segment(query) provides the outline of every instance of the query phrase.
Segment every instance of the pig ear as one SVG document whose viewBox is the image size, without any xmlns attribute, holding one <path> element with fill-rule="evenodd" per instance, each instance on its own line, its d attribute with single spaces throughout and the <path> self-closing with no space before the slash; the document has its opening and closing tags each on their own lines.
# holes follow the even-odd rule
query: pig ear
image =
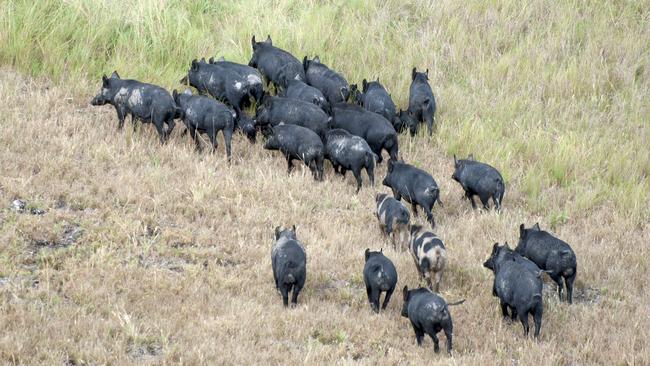
<svg viewBox="0 0 650 366">
<path fill-rule="evenodd" d="M 429 69 L 427 68 L 425 73 L 427 77 L 428 80 L 428 75 Z"/>
<path fill-rule="evenodd" d="M 279 240 L 280 232 L 281 227 L 279 226 L 278 225 L 275 229 L 275 237 L 276 241 L 278 238 Z"/>
<path fill-rule="evenodd" d="M 454 164 L 455 166 L 459 163 L 457 163 L 457 158 L 455 154 L 453 155 L 454 159 Z"/>
<path fill-rule="evenodd" d="M 416 67 L 413 67 L 412 72 L 412 79 L 413 81 L 416 75 L 417 70 Z"/>
<path fill-rule="evenodd" d="M 318 55 L 316 55 L 313 60 L 314 62 L 321 63 L 320 59 Z"/>
<path fill-rule="evenodd" d="M 109 80 L 106 75 L 103 75 L 102 78 L 103 87 L 105 88 L 109 87 Z"/>
<path fill-rule="evenodd" d="M 368 260 L 370 251 L 368 247 L 365 251 L 364 255 L 365 257 L 365 261 L 367 261 Z"/>
<path fill-rule="evenodd" d="M 493 246 L 493 250 L 492 251 L 493 253 L 497 251 L 498 247 L 498 242 L 495 242 Z"/>
<path fill-rule="evenodd" d="M 212 57 L 210 57 L 208 61 L 209 64 L 214 64 L 214 58 Z"/>
<path fill-rule="evenodd" d="M 367 90 L 368 83 L 366 79 L 364 78 L 362 82 L 362 91 L 365 93 Z"/>
<path fill-rule="evenodd" d="M 252 49 L 255 50 L 257 49 L 257 43 L 254 35 L 253 34 L 251 41 Z"/>
<path fill-rule="evenodd" d="M 113 71 L 112 75 L 111 73 L 111 78 L 121 79 L 120 78 L 120 77 L 118 73 L 116 72 L 118 71 Z"/>
<path fill-rule="evenodd" d="M 292 226 L 292 230 L 295 235 L 296 232 L 296 228 L 295 224 L 293 225 Z"/>
<path fill-rule="evenodd" d="M 197 70 L 199 65 L 198 64 L 197 60 L 195 58 L 193 61 L 192 59 L 191 68 L 193 70 Z"/>
<path fill-rule="evenodd" d="M 272 40 L 270 36 L 271 35 L 267 35 L 267 40 L 266 38 L 265 43 L 270 44 L 268 45 L 272 45 Z"/>
<path fill-rule="evenodd" d="M 383 253 L 383 246 L 380 250 L 381 253 Z"/>
<path fill-rule="evenodd" d="M 408 287 L 406 284 L 403 289 L 403 298 L 405 302 L 408 298 Z"/>
<path fill-rule="evenodd" d="M 178 93 L 176 89 L 173 89 L 172 95 L 174 99 L 177 99 Z"/>
<path fill-rule="evenodd" d="M 468 156 L 468 160 L 475 161 L 474 155 L 473 154 L 469 154 Z"/>
<path fill-rule="evenodd" d="M 200 63 L 201 63 L 205 64 L 206 62 L 206 61 L 205 57 L 202 57 L 200 61 Z"/>
<path fill-rule="evenodd" d="M 521 224 L 520 227 L 520 238 L 523 238 L 525 233 L 525 228 L 524 224 Z"/>
<path fill-rule="evenodd" d="M 507 249 L 511 249 L 509 246 L 507 240 L 504 245 Z"/>
<path fill-rule="evenodd" d="M 539 223 L 537 223 L 531 228 L 538 231 L 541 231 L 541 229 L 539 225 Z"/>
</svg>

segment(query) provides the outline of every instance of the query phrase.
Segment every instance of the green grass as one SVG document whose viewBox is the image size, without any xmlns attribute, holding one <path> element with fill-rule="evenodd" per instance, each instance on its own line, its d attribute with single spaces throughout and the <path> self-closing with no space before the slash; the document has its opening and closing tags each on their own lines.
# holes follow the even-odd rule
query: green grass
<svg viewBox="0 0 650 366">
<path fill-rule="evenodd" d="M 411 67 L 430 68 L 430 79 L 439 105 L 438 130 L 432 144 L 460 157 L 470 153 L 502 170 L 508 182 L 520 181 L 530 207 L 536 210 L 555 209 L 572 217 L 579 211 L 610 203 L 639 223 L 650 218 L 650 174 L 649 133 L 650 34 L 648 2 L 561 2 L 543 1 L 532 3 L 485 1 L 423 3 L 415 1 L 368 2 L 364 1 L 143 1 L 5 1 L 0 4 L 0 61 L 32 75 L 45 75 L 87 97 L 94 91 L 100 76 L 117 69 L 122 76 L 179 88 L 178 81 L 194 57 L 223 56 L 246 64 L 250 56 L 250 36 L 271 34 L 276 45 L 292 51 L 297 57 L 320 55 L 323 61 L 344 74 L 350 82 L 379 77 L 400 107 L 406 108 Z M 546 206 L 547 191 L 559 196 L 560 207 Z"/>
</svg>

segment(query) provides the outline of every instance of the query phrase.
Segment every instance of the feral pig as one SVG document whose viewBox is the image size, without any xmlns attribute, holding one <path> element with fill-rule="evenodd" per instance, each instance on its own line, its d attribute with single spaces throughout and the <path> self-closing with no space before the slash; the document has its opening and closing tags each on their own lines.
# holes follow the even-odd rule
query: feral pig
<svg viewBox="0 0 650 366">
<path fill-rule="evenodd" d="M 140 82 L 135 80 L 123 79 L 122 80 L 115 70 L 110 77 L 102 76 L 102 86 L 99 92 L 91 101 L 91 105 L 98 106 L 109 104 L 113 105 L 117 113 L 118 119 L 118 129 L 122 129 L 126 115 L 130 115 L 135 129 L 136 119 L 145 123 L 152 122 L 158 132 L 161 143 L 165 142 L 167 136 L 172 133 L 175 125 L 174 119 L 180 117 L 180 110 L 167 90 L 155 85 Z M 167 130 L 163 127 L 167 123 Z"/>
<path fill-rule="evenodd" d="M 326 139 L 325 154 L 326 158 L 330 160 L 336 172 L 338 172 L 340 166 L 340 173 L 345 176 L 347 170 L 351 170 L 357 182 L 357 194 L 362 186 L 361 170 L 365 168 L 367 174 L 371 185 L 374 186 L 374 172 L 376 156 L 363 138 L 353 135 L 342 129 L 333 129 L 326 132 Z"/>
<path fill-rule="evenodd" d="M 385 291 L 385 297 L 381 307 L 382 310 L 386 309 L 391 296 L 395 288 L 398 278 L 397 272 L 394 265 L 390 259 L 383 255 L 383 251 L 377 252 L 366 249 L 365 254 L 365 264 L 363 272 L 364 282 L 366 287 L 368 299 L 373 310 L 377 313 L 379 312 L 379 305 L 381 293 Z"/>
<path fill-rule="evenodd" d="M 256 42 L 254 35 L 251 40 L 253 53 L 248 65 L 258 69 L 267 79 L 267 85 L 272 82 L 277 87 L 286 87 L 286 80 L 292 79 L 306 81 L 305 74 L 300 61 L 288 52 L 279 48 L 273 46 L 270 35 L 264 42 Z"/>
<path fill-rule="evenodd" d="M 344 103 L 339 103 L 332 106 L 332 119 L 329 125 L 332 128 L 338 128 L 343 129 L 354 135 L 365 139 L 372 150 L 377 156 L 377 164 L 383 160 L 381 154 L 382 149 L 389 153 L 391 160 L 396 160 L 398 155 L 398 141 L 397 134 L 390 122 L 380 115 L 368 111 L 361 107 Z"/>
<path fill-rule="evenodd" d="M 311 86 L 300 80 L 292 80 L 288 82 L 285 90 L 282 94 L 282 96 L 289 98 L 297 99 L 317 105 L 326 113 L 331 113 L 331 108 L 321 91 Z"/>
<path fill-rule="evenodd" d="M 404 304 L 400 315 L 409 319 L 414 330 L 418 346 L 421 346 L 425 334 L 429 335 L 434 343 L 434 352 L 439 353 L 439 341 L 436 334 L 443 330 L 446 337 L 446 346 L 448 354 L 451 355 L 452 351 L 452 344 L 453 322 L 448 307 L 464 303 L 464 299 L 454 303 L 447 304 L 445 300 L 436 294 L 425 288 L 421 288 L 410 290 L 406 285 L 403 289 Z"/>
<path fill-rule="evenodd" d="M 444 242 L 433 233 L 425 230 L 421 225 L 412 225 L 410 228 L 410 251 L 421 279 L 426 279 L 429 289 L 434 290 L 432 283 L 431 277 L 434 277 L 435 283 L 435 292 L 438 293 L 443 271 L 445 267 L 447 257 Z"/>
<path fill-rule="evenodd" d="M 293 168 L 292 160 L 297 159 L 303 161 L 306 166 L 308 166 L 316 180 L 323 180 L 324 147 L 320 139 L 316 133 L 307 128 L 295 125 L 285 124 L 281 124 L 271 128 L 271 134 L 265 144 L 263 149 L 281 151 L 287 160 L 288 166 L 288 173 L 290 174 Z"/>
<path fill-rule="evenodd" d="M 389 161 L 387 175 L 383 181 L 383 185 L 391 188 L 395 198 L 399 201 L 403 197 L 409 203 L 411 203 L 414 215 L 418 216 L 417 209 L 418 205 L 423 208 L 432 227 L 435 227 L 435 221 L 433 217 L 432 210 L 434 203 L 437 202 L 442 206 L 439 196 L 440 194 L 438 185 L 430 174 L 409 164 Z"/>
<path fill-rule="evenodd" d="M 247 80 L 238 73 L 225 67 L 220 63 L 210 64 L 201 59 L 201 61 L 193 60 L 187 75 L 180 80 L 181 83 L 187 83 L 191 86 L 197 89 L 200 94 L 208 94 L 221 101 L 229 103 L 235 110 L 238 117 L 242 114 L 241 108 L 244 101 L 248 98 L 250 85 Z"/>
<path fill-rule="evenodd" d="M 572 301 L 573 286 L 577 273 L 577 261 L 575 253 L 567 243 L 555 237 L 549 233 L 541 230 L 537 222 L 531 229 L 525 229 L 524 224 L 520 224 L 520 235 L 519 242 L 515 250 L 520 254 L 528 258 L 549 274 L 549 275 L 558 286 L 558 295 L 561 302 L 562 299 L 563 278 L 566 283 L 567 289 L 567 300 L 570 305 Z"/>
<path fill-rule="evenodd" d="M 249 94 L 257 103 L 261 102 L 264 95 L 264 92 L 262 80 L 262 76 L 257 69 L 246 65 L 228 61 L 227 62 L 223 56 L 216 61 L 211 57 L 209 61 L 210 64 L 217 64 L 240 75 L 242 78 L 242 82 L 246 83 Z"/>
<path fill-rule="evenodd" d="M 510 308 L 512 321 L 518 316 L 522 324 L 525 336 L 529 334 L 528 314 L 533 315 L 535 327 L 534 337 L 538 338 L 541 328 L 543 311 L 541 270 L 535 273 L 514 258 L 512 250 L 506 245 L 500 246 L 496 242 L 493 247 L 491 255 L 483 265 L 494 272 L 493 291 L 493 296 L 499 297 L 502 314 L 506 319 L 508 315 L 508 308 Z"/>
<path fill-rule="evenodd" d="M 428 82 L 428 69 L 424 72 L 417 72 L 415 66 L 412 70 L 412 82 L 410 87 L 409 102 L 409 111 L 416 121 L 420 122 L 423 121 L 427 124 L 430 137 L 433 132 L 434 118 L 436 107 L 435 99 L 431 88 Z M 417 124 L 415 131 L 411 131 L 412 136 L 416 133 L 419 126 Z"/>
<path fill-rule="evenodd" d="M 505 191 L 505 185 L 502 177 L 498 170 L 487 164 L 475 161 L 472 154 L 466 159 L 457 160 L 454 154 L 454 164 L 455 170 L 451 178 L 458 182 L 462 187 L 465 192 L 465 197 L 471 202 L 472 208 L 476 209 L 476 204 L 474 200 L 475 195 L 479 196 L 484 208 L 489 210 L 489 203 L 488 201 L 491 197 L 495 205 L 496 210 L 500 210 Z"/>
<path fill-rule="evenodd" d="M 308 128 L 313 131 L 324 141 L 325 137 L 325 133 L 328 127 L 328 120 L 331 118 L 317 106 L 317 105 L 296 99 L 278 97 L 266 96 L 263 101 L 262 105 L 257 108 L 256 115 L 256 124 L 262 127 L 263 131 L 269 126 L 276 126 L 282 123 L 296 125 Z"/>
<path fill-rule="evenodd" d="M 276 288 L 282 295 L 284 307 L 288 306 L 288 295 L 292 290 L 292 297 L 291 302 L 294 307 L 297 303 L 297 298 L 306 281 L 306 253 L 302 244 L 297 240 L 295 224 L 292 229 L 281 230 L 280 226 L 275 228 L 275 240 L 271 250 L 273 275 Z"/>
<path fill-rule="evenodd" d="M 349 85 L 346 79 L 341 75 L 332 70 L 326 65 L 320 62 L 318 55 L 312 60 L 310 60 L 305 56 L 303 60 L 303 65 L 307 83 L 312 86 L 320 90 L 329 102 L 331 104 L 348 101 L 349 95 Z"/>
<path fill-rule="evenodd" d="M 181 94 L 174 90 L 173 95 L 174 100 L 181 109 L 182 113 L 182 120 L 186 126 L 195 142 L 197 151 L 201 149 L 200 141 L 197 132 L 207 134 L 213 147 L 213 152 L 217 149 L 217 145 L 216 135 L 218 131 L 222 132 L 224 139 L 228 162 L 231 160 L 231 144 L 235 121 L 233 112 L 225 105 L 216 100 L 206 96 L 192 95 L 191 91 L 187 90 Z"/>
<path fill-rule="evenodd" d="M 365 78 L 362 82 L 363 91 L 361 95 L 362 106 L 369 111 L 377 113 L 383 116 L 391 123 L 397 132 L 400 132 L 402 128 L 402 124 L 400 119 L 397 115 L 396 107 L 391 97 L 379 80 L 368 82 Z"/>
<path fill-rule="evenodd" d="M 383 233 L 391 237 L 395 249 L 397 249 L 398 243 L 401 250 L 405 248 L 407 240 L 410 220 L 410 216 L 407 208 L 399 201 L 383 193 L 378 193 L 376 196 L 376 200 L 377 208 L 376 215 L 378 219 Z"/>
</svg>

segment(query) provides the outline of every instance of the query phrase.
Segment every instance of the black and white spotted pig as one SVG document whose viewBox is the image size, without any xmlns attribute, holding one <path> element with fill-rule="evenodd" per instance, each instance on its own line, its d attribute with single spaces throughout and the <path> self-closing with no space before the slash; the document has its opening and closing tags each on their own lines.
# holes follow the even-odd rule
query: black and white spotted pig
<svg viewBox="0 0 650 366">
<path fill-rule="evenodd" d="M 273 275 L 276 288 L 281 294 L 284 306 L 288 306 L 288 294 L 292 291 L 292 297 L 291 302 L 294 307 L 297 303 L 297 298 L 305 283 L 306 279 L 306 253 L 302 244 L 297 240 L 295 224 L 292 229 L 286 229 L 282 230 L 279 226 L 275 228 L 275 240 L 271 250 Z"/>
<path fill-rule="evenodd" d="M 198 133 L 203 133 L 207 134 L 213 147 L 213 153 L 217 147 L 216 135 L 220 130 L 223 134 L 228 162 L 231 160 L 231 144 L 235 121 L 234 112 L 221 102 L 206 96 L 192 95 L 191 91 L 187 90 L 180 95 L 175 89 L 173 92 L 173 98 L 182 111 L 182 120 L 186 126 L 195 142 L 197 150 L 201 149 Z"/>
<path fill-rule="evenodd" d="M 116 71 L 108 78 L 105 74 L 102 78 L 102 86 L 99 92 L 91 101 L 91 105 L 98 106 L 109 104 L 114 105 L 118 118 L 118 129 L 122 129 L 127 115 L 131 116 L 135 128 L 136 119 L 146 123 L 151 122 L 157 130 L 161 143 L 165 142 L 166 138 L 173 130 L 175 125 L 174 118 L 180 118 L 180 111 L 169 92 L 161 87 L 133 80 L 120 78 Z M 167 124 L 167 130 L 165 130 L 165 124 Z"/>
<path fill-rule="evenodd" d="M 412 225 L 410 229 L 410 251 L 420 277 L 426 279 L 428 285 L 430 289 L 434 290 L 431 279 L 433 276 L 435 283 L 435 292 L 439 292 L 439 287 L 446 264 L 447 256 L 443 241 L 433 233 L 426 230 L 420 225 Z"/>
<path fill-rule="evenodd" d="M 395 250 L 399 245 L 400 249 L 405 249 L 408 245 L 410 215 L 407 208 L 399 201 L 389 195 L 382 193 L 378 193 L 376 196 L 376 205 L 377 203 L 376 215 L 379 221 L 383 233 L 391 237 Z"/>
</svg>

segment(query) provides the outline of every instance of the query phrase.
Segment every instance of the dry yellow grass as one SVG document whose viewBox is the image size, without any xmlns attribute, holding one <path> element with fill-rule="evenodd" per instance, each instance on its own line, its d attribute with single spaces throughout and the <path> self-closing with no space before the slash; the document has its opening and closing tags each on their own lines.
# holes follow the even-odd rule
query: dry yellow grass
<svg viewBox="0 0 650 366">
<path fill-rule="evenodd" d="M 236 136 L 232 167 L 226 164 L 222 143 L 217 154 L 196 155 L 192 143 L 175 133 L 169 144 L 161 147 L 150 125 L 136 133 L 117 133 L 113 109 L 88 107 L 86 97 L 41 79 L 24 78 L 9 68 L 0 72 L 0 93 L 6 97 L 2 105 L 0 198 L 5 208 L 0 212 L 2 252 L 0 256 L 0 361 L 9 364 L 60 364 L 71 359 L 78 364 L 220 364 L 339 363 L 544 364 L 647 364 L 650 360 L 648 337 L 648 223 L 634 223 L 607 203 L 558 226 L 554 232 L 572 245 L 578 256 L 578 274 L 575 304 L 558 303 L 553 284 L 544 299 L 545 311 L 541 340 L 523 339 L 520 324 L 507 324 L 501 319 L 496 298 L 491 295 L 492 274 L 481 266 L 495 241 L 516 242 L 518 224 L 539 222 L 548 229 L 548 219 L 531 214 L 517 179 L 509 184 L 503 213 L 472 211 L 458 186 L 450 180 L 453 162 L 438 149 L 425 148 L 420 141 L 401 136 L 405 157 L 432 172 L 441 186 L 445 209 L 435 208 L 439 234 L 448 245 L 449 265 L 440 291 L 450 301 L 466 297 L 467 303 L 452 309 L 455 326 L 455 356 L 434 355 L 430 339 L 418 349 L 409 322 L 398 315 L 402 300 L 398 293 L 385 312 L 378 316 L 371 313 L 362 284 L 363 250 L 381 247 L 395 263 L 400 276 L 398 288 L 419 283 L 409 254 L 392 250 L 388 239 L 381 236 L 373 213 L 375 189 L 365 188 L 356 196 L 351 176 L 344 182 L 327 170 L 325 183 L 316 183 L 302 167 L 287 178 L 283 159 Z M 269 255 L 274 225 L 295 223 L 308 254 L 308 280 L 297 309 L 285 310 L 273 286 Z M 6 207 L 18 196 L 48 210 L 44 216 L 17 214 Z M 84 231 L 71 245 L 49 249 L 43 242 L 64 244 L 75 227 Z M 380 166 L 378 177 L 383 177 L 386 166 Z"/>
</svg>

